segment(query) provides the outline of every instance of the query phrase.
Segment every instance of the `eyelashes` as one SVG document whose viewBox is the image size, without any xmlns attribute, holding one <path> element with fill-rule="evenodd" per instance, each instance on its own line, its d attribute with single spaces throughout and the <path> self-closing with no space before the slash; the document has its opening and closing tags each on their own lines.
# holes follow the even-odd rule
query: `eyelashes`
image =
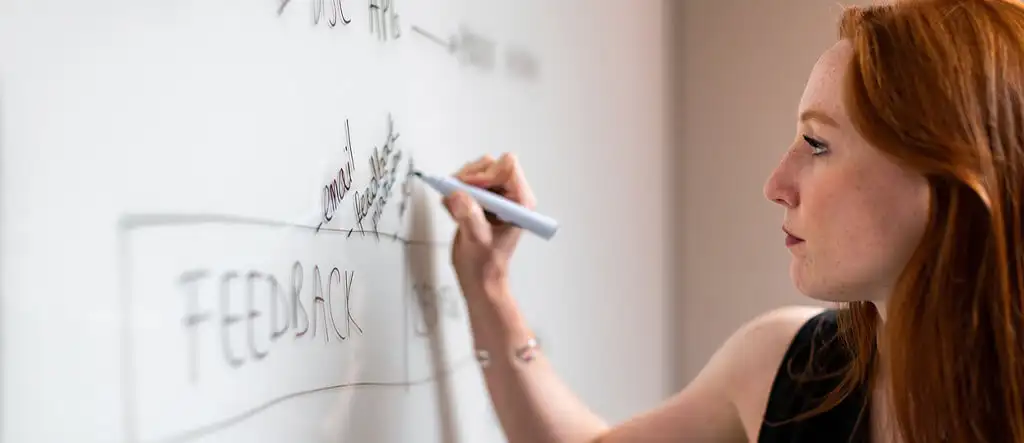
<svg viewBox="0 0 1024 443">
<path fill-rule="evenodd" d="M 824 142 L 816 139 L 806 135 L 801 136 L 807 144 L 811 147 L 812 153 L 815 156 L 822 155 L 828 152 L 828 145 Z"/>
</svg>

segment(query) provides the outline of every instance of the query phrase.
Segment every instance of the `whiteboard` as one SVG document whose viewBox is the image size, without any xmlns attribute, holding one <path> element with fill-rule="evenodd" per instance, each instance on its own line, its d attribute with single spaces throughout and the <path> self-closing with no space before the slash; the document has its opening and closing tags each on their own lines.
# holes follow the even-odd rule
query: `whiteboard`
<svg viewBox="0 0 1024 443">
<path fill-rule="evenodd" d="M 495 442 L 504 440 L 476 363 L 464 303 L 448 261 L 453 227 L 435 192 L 408 178 L 412 169 L 448 173 L 482 154 L 517 153 L 539 197 L 539 209 L 563 222 L 560 234 L 548 243 L 526 235 L 513 265 L 513 291 L 559 373 L 580 396 L 609 420 L 620 420 L 662 399 L 671 380 L 667 274 L 667 147 L 663 117 L 664 69 L 660 2 L 596 1 L 587 2 L 400 0 L 2 0 L 0 8 L 0 433 L 3 442 Z"/>
</svg>

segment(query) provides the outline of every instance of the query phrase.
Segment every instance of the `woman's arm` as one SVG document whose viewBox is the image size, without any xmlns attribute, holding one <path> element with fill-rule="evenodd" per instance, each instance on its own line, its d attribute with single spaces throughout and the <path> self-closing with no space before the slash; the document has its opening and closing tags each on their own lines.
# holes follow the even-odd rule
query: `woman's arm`
<svg viewBox="0 0 1024 443">
<path fill-rule="evenodd" d="M 489 362 L 482 370 L 495 411 L 510 443 L 529 442 L 541 443 L 552 442 L 593 442 L 608 428 L 603 421 L 589 410 L 558 378 L 541 351 L 535 352 L 532 360 L 525 362 L 514 357 L 515 350 L 524 346 L 532 336 L 512 298 L 507 292 L 489 296 L 466 297 L 475 348 L 489 353 Z"/>
<path fill-rule="evenodd" d="M 533 337 L 516 304 L 507 282 L 507 265 L 519 236 L 518 228 L 489 222 L 478 205 L 465 194 L 457 193 L 445 198 L 445 205 L 459 226 L 453 245 L 452 259 L 468 309 L 475 348 L 489 353 L 489 361 L 483 372 L 493 406 L 510 443 L 535 443 L 700 442 L 744 442 L 755 432 L 773 376 L 790 341 L 798 328 L 813 312 L 794 313 L 780 310 L 759 317 L 741 328 L 722 345 L 698 376 L 683 390 L 662 405 L 614 428 L 607 425 L 576 397 L 559 378 L 540 349 L 530 361 L 517 360 L 514 353 Z M 465 166 L 455 177 L 469 184 L 502 191 L 506 197 L 532 208 L 533 197 L 514 158 L 507 155 L 498 160 L 486 157 Z"/>
<path fill-rule="evenodd" d="M 474 297 L 468 309 L 476 348 L 488 351 L 491 360 L 483 372 L 494 408 L 510 443 L 531 442 L 590 443 L 675 442 L 743 442 L 755 440 L 774 376 L 793 336 L 806 321 L 821 311 L 819 307 L 789 307 L 772 310 L 745 323 L 724 342 L 693 381 L 684 389 L 657 407 L 611 428 L 575 396 L 557 376 L 540 349 L 533 360 L 526 362 L 514 358 L 514 350 L 524 345 L 532 335 L 510 295 L 505 291 L 488 297 Z"/>
</svg>

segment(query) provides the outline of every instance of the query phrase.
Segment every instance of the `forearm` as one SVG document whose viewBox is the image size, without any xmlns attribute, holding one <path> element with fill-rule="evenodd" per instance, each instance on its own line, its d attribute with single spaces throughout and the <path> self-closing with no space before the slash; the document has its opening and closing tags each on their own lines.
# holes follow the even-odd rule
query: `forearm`
<svg viewBox="0 0 1024 443">
<path fill-rule="evenodd" d="M 533 336 L 506 287 L 494 289 L 490 294 L 466 294 L 475 348 L 489 352 L 489 363 L 482 370 L 495 410 L 510 443 L 587 443 L 596 441 L 607 429 L 605 423 L 591 412 L 568 388 L 559 378 L 540 350 L 531 361 L 521 361 L 515 357 L 515 350 L 522 347 Z"/>
</svg>

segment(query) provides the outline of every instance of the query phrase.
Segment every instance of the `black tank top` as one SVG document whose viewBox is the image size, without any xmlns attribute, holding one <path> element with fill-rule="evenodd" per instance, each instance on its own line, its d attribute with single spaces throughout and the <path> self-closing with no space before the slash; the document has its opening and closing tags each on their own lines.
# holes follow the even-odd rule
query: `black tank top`
<svg viewBox="0 0 1024 443">
<path fill-rule="evenodd" d="M 863 386 L 846 397 L 842 402 L 826 412 L 798 420 L 791 419 L 820 405 L 823 400 L 841 381 L 842 371 L 851 361 L 853 353 L 838 336 L 837 310 L 828 310 L 807 321 L 794 337 L 784 357 L 773 382 L 759 436 L 758 443 L 826 443 L 869 442 L 869 412 L 866 391 Z"/>
</svg>

